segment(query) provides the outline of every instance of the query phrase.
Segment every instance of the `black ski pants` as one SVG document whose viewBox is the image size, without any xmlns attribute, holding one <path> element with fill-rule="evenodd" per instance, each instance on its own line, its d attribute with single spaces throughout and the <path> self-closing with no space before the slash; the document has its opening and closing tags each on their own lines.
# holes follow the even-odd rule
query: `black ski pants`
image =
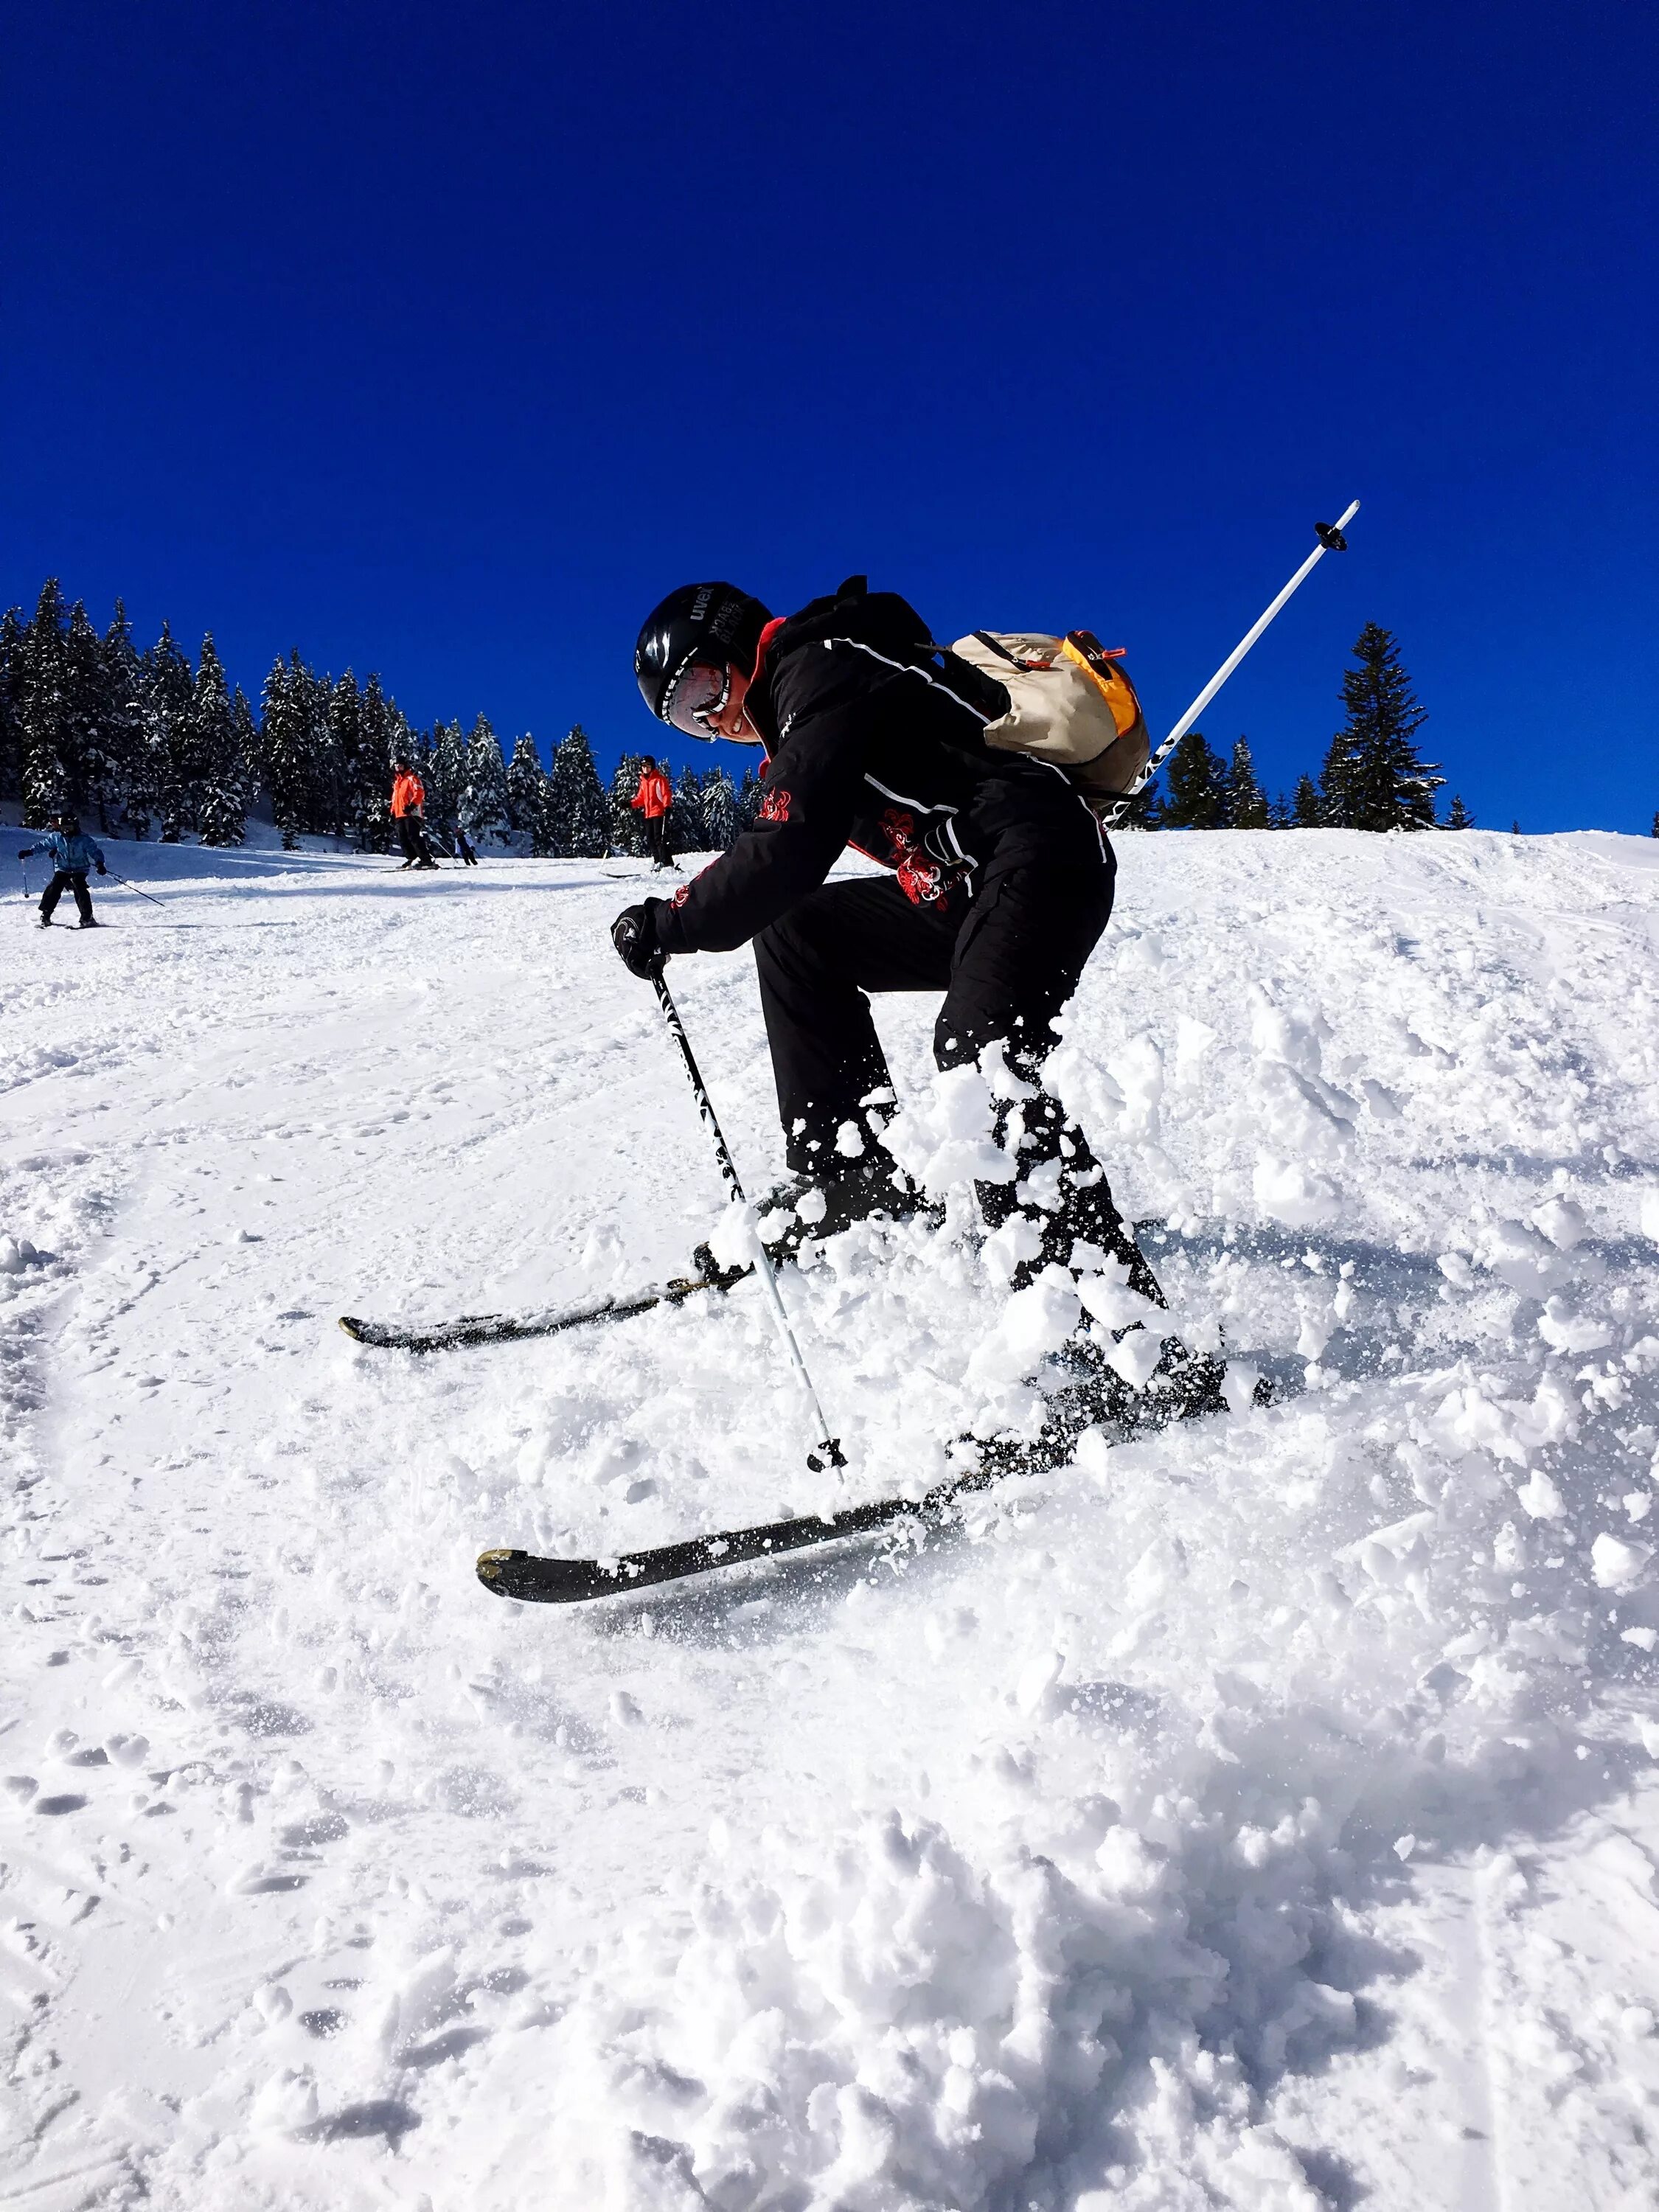
<svg viewBox="0 0 1659 2212">
<path fill-rule="evenodd" d="M 1031 852 L 994 860 L 973 899 L 915 905 L 893 877 L 820 886 L 755 939 L 760 991 L 790 1168 L 811 1176 L 840 1164 L 836 1136 L 844 1122 L 863 1127 L 860 1103 L 892 1082 L 872 1018 L 868 994 L 944 990 L 934 1031 L 934 1059 L 941 1069 L 973 1062 L 988 1043 L 1004 1042 L 1009 1067 L 1031 1083 L 1055 1041 L 1050 1023 L 1071 997 L 1112 912 L 1115 865 L 1059 864 Z M 1084 1238 L 1127 1262 L 1133 1286 L 1161 1305 L 1164 1295 L 1116 1209 L 1104 1170 L 1057 1099 L 1039 1087 L 1037 1097 L 1022 1103 L 1021 1176 L 1060 1163 L 1054 1201 L 1042 1213 L 1044 1259 L 1068 1260 L 1074 1238 Z M 1018 1203 L 1014 1185 L 980 1183 L 977 1195 L 988 1225 L 998 1226 Z M 1010 1112 L 1003 1109 L 998 1134 L 1006 1140 Z"/>
<path fill-rule="evenodd" d="M 657 866 L 668 867 L 672 866 L 673 858 L 670 844 L 669 816 L 665 815 L 646 817 L 645 827 L 648 854 Z"/>
<path fill-rule="evenodd" d="M 40 912 L 43 920 L 50 920 L 65 889 L 72 892 L 81 922 L 85 925 L 93 920 L 93 908 L 85 871 L 60 871 L 55 872 L 44 890 L 40 903 Z"/>
<path fill-rule="evenodd" d="M 432 856 L 426 837 L 422 818 L 417 815 L 406 814 L 397 818 L 397 827 L 401 848 L 408 862 L 431 861 Z"/>
</svg>

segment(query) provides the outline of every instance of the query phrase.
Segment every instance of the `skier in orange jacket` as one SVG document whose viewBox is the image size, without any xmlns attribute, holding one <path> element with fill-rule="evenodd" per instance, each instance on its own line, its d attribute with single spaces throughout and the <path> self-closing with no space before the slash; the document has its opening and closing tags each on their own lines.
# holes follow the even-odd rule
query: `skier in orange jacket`
<svg viewBox="0 0 1659 2212">
<path fill-rule="evenodd" d="M 435 869 L 436 865 L 426 837 L 423 818 L 424 787 L 410 763 L 401 758 L 394 763 L 394 779 L 391 798 L 391 813 L 396 826 L 404 855 L 403 868 Z"/>
<path fill-rule="evenodd" d="M 672 868 L 675 865 L 669 842 L 669 818 L 673 793 L 668 777 L 652 756 L 643 760 L 638 787 L 629 806 L 643 815 L 647 843 L 656 869 Z"/>
</svg>

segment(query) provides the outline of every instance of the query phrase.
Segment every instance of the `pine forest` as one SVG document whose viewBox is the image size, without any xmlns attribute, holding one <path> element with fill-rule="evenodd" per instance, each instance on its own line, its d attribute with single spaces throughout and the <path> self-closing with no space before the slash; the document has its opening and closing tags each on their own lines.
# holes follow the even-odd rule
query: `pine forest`
<svg viewBox="0 0 1659 2212">
<path fill-rule="evenodd" d="M 557 858 L 643 852 L 641 818 L 632 808 L 644 754 L 623 752 L 606 783 L 580 724 L 555 745 L 546 765 L 533 736 L 521 733 L 507 752 L 486 715 L 413 727 L 375 675 L 319 674 L 295 652 L 272 664 L 256 704 L 229 681 L 209 634 L 193 665 L 165 623 L 156 641 L 140 651 L 120 601 L 101 634 L 80 601 L 68 605 L 57 580 L 47 580 L 29 620 L 15 607 L 0 617 L 0 799 L 20 804 L 26 827 L 68 810 L 106 836 L 229 846 L 243 842 L 250 815 L 270 821 L 290 848 L 302 835 L 327 836 L 372 853 L 391 849 L 391 763 L 407 759 L 425 785 L 427 824 L 441 843 L 462 830 L 476 845 Z M 1416 750 L 1425 717 L 1390 633 L 1372 623 L 1361 633 L 1340 689 L 1346 719 L 1333 736 L 1318 776 L 1301 775 L 1290 795 L 1267 796 L 1243 736 L 1222 757 L 1194 730 L 1132 805 L 1130 826 L 1149 830 L 1354 828 L 1377 831 L 1474 826 L 1459 796 L 1441 820 L 1435 801 L 1446 780 Z M 669 823 L 677 851 L 724 850 L 756 819 L 761 789 L 750 769 L 737 781 L 719 767 L 678 772 Z"/>
</svg>

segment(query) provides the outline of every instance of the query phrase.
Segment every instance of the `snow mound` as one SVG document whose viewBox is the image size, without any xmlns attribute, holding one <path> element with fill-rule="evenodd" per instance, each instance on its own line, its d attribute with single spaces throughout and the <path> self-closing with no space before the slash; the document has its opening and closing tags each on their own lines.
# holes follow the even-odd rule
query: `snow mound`
<svg viewBox="0 0 1659 2212">
<path fill-rule="evenodd" d="M 725 1197 L 654 1001 L 620 970 L 605 934 L 627 865 L 502 860 L 418 879 L 348 855 L 139 850 L 121 865 L 169 904 L 82 941 L 41 932 L 6 983 L 15 1050 L 0 1100 L 0 1411 L 9 1620 L 0 1653 L 0 1976 L 15 2026 L 0 2197 L 33 2203 L 475 2211 L 962 2212 L 1460 2212 L 1651 2204 L 1659 2063 L 1659 1068 L 1651 966 L 1659 873 L 1645 841 L 1307 834 L 1124 840 L 1119 918 L 1065 1018 L 1050 1076 L 1089 1128 L 1189 1343 L 1228 1352 L 1230 1415 L 1118 1444 L 1088 1430 L 1070 1467 L 976 1495 L 955 1528 L 798 1555 L 583 1610 L 505 1605 L 472 1576 L 486 1544 L 593 1556 L 930 1486 L 968 1434 L 1039 1424 L 1042 1352 L 1085 1320 L 1133 1367 L 1153 1334 L 1118 1265 L 1085 1249 L 1011 1298 L 1035 1224 L 973 1233 L 971 1184 L 1019 1173 L 991 1138 L 1006 1066 L 933 1073 L 928 1001 L 880 1004 L 897 1099 L 884 1140 L 943 1215 L 836 1236 L 781 1273 L 781 1294 L 850 1465 L 814 1471 L 808 1415 L 754 1283 L 623 1323 L 426 1359 L 366 1351 L 332 1326 L 340 1312 L 409 1318 L 599 1304 L 683 1272 L 696 1242 L 748 1255 L 757 1224 Z M 767 1188 L 781 1152 L 752 969 L 742 957 L 676 963 L 675 993 L 749 1188 Z"/>
</svg>

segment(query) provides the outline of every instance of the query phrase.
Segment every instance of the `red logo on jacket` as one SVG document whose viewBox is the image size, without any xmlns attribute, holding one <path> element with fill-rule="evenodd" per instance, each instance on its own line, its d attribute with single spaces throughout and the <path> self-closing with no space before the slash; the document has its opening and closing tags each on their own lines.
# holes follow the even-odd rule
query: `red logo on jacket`
<svg viewBox="0 0 1659 2212">
<path fill-rule="evenodd" d="M 769 787 L 765 790 L 757 818 L 761 822 L 770 823 L 783 823 L 788 821 L 792 793 L 783 787 Z"/>
<path fill-rule="evenodd" d="M 900 886 L 912 902 L 945 905 L 943 869 L 922 854 L 915 838 L 914 816 L 896 809 L 888 809 L 880 817 L 880 825 L 889 845 L 889 863 L 894 869 Z"/>
</svg>

